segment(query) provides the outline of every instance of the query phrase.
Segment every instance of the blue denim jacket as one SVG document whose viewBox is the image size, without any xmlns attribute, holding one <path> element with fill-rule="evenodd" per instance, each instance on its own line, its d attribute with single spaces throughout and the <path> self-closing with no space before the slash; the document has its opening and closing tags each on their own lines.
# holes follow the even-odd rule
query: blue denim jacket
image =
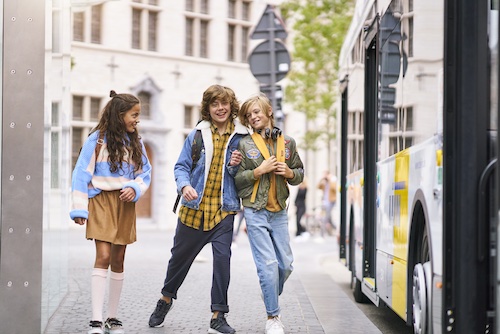
<svg viewBox="0 0 500 334">
<path fill-rule="evenodd" d="M 198 198 L 191 201 L 186 201 L 183 197 L 181 204 L 193 209 L 198 210 L 202 199 L 209 172 L 210 164 L 213 157 L 213 146 L 212 135 L 209 121 L 201 121 L 189 134 L 184 143 L 183 148 L 175 165 L 174 169 L 174 173 L 177 186 L 177 191 L 181 196 L 183 187 L 190 185 L 198 192 Z M 224 148 L 225 162 L 222 174 L 222 211 L 240 211 L 241 208 L 240 199 L 237 194 L 234 179 L 239 166 L 228 166 L 232 152 L 237 149 L 240 139 L 248 133 L 248 129 L 241 124 L 238 119 L 234 119 L 235 129 L 228 140 L 226 147 Z M 194 169 L 192 170 L 193 161 L 192 158 L 192 143 L 197 130 L 201 130 L 203 144 L 199 158 Z"/>
</svg>

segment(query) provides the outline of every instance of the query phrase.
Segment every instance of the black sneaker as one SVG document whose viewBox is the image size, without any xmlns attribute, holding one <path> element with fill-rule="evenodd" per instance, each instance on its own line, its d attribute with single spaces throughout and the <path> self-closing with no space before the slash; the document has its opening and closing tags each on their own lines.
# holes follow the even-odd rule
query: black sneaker
<svg viewBox="0 0 500 334">
<path fill-rule="evenodd" d="M 168 303 L 162 299 L 160 299 L 157 303 L 156 307 L 154 311 L 151 315 L 149 321 L 149 326 L 152 327 L 162 327 L 164 322 L 165 317 L 170 310 L 172 309 L 173 305 L 173 298 L 170 303 Z"/>
<path fill-rule="evenodd" d="M 208 331 L 209 334 L 233 334 L 237 332 L 227 323 L 227 322 L 225 318 L 226 317 L 225 313 L 219 312 L 216 319 L 211 319 L 210 323 L 210 327 Z"/>
<path fill-rule="evenodd" d="M 103 327 L 103 323 L 100 321 L 91 320 L 89 324 L 90 328 L 87 333 L 88 334 L 102 334 L 104 333 L 102 327 Z"/>
</svg>

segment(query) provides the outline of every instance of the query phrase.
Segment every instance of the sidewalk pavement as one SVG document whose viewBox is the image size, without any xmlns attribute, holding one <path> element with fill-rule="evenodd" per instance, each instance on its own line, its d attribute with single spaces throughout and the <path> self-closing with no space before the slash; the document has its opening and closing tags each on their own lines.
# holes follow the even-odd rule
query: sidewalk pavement
<svg viewBox="0 0 500 334">
<path fill-rule="evenodd" d="M 163 328 L 148 328 L 148 319 L 159 298 L 173 241 L 173 231 L 142 229 L 138 228 L 138 241 L 128 247 L 125 262 L 125 279 L 121 298 L 118 318 L 122 320 L 126 334 L 175 334 L 207 333 L 210 319 L 210 292 L 212 276 L 211 246 L 207 245 L 201 252 L 180 289 L 172 311 L 168 314 Z M 333 279 L 334 275 L 349 280 L 350 274 L 338 260 L 338 247 L 334 238 L 329 237 L 324 239 L 313 238 L 300 242 L 292 240 L 292 249 L 294 253 L 294 271 L 286 283 L 280 301 L 282 320 L 287 334 L 300 333 L 320 334 L 324 333 L 371 334 L 381 333 L 341 289 Z M 84 227 L 69 230 L 69 286 L 67 295 L 48 323 L 45 334 L 67 334 L 86 333 L 91 315 L 90 280 L 94 257 L 94 243 L 85 239 Z M 226 321 L 240 334 L 265 333 L 266 312 L 260 294 L 260 288 L 247 237 L 242 231 L 233 249 L 229 302 L 230 310 Z"/>
</svg>

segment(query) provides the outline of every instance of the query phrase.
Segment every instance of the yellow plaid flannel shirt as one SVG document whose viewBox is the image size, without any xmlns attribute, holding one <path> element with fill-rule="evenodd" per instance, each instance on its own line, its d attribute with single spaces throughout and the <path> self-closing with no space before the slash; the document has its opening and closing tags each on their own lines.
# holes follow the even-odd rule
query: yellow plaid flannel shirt
<svg viewBox="0 0 500 334">
<path fill-rule="evenodd" d="M 225 162 L 224 150 L 230 136 L 234 130 L 234 126 L 233 122 L 229 122 L 224 133 L 221 136 L 213 123 L 211 124 L 212 138 L 214 149 L 212 160 L 208 176 L 199 210 L 192 209 L 182 205 L 179 212 L 180 221 L 185 225 L 196 229 L 200 229 L 202 217 L 204 222 L 203 230 L 206 231 L 213 229 L 219 223 L 229 214 L 234 214 L 237 212 L 228 212 L 222 211 L 221 202 L 222 195 L 221 191 L 222 181 L 222 172 Z"/>
</svg>

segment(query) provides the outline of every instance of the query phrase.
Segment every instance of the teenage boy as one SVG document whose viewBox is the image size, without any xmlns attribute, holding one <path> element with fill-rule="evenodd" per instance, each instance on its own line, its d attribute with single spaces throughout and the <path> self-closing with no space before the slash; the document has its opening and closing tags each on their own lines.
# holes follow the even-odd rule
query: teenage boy
<svg viewBox="0 0 500 334">
<path fill-rule="evenodd" d="M 225 315 L 229 310 L 227 293 L 230 279 L 230 264 L 234 217 L 240 209 L 240 200 L 236 192 L 234 177 L 243 155 L 237 150 L 240 139 L 249 132 L 237 119 L 239 104 L 233 91 L 229 88 L 218 85 L 212 85 L 204 92 L 201 105 L 201 121 L 187 137 L 174 169 L 178 193 L 183 196 L 179 212 L 178 221 L 161 297 L 158 301 L 156 307 L 149 320 L 149 327 L 161 327 L 168 312 L 172 309 L 173 299 L 177 299 L 177 293 L 197 255 L 207 243 L 211 243 L 213 252 L 213 273 L 211 295 L 211 309 L 213 313 L 208 333 L 219 334 L 232 334 L 236 331 L 226 322 Z"/>
<path fill-rule="evenodd" d="M 261 287 L 262 295 L 267 314 L 267 319 L 265 327 L 266 334 L 284 334 L 284 328 L 280 317 L 279 296 L 282 292 L 284 284 L 292 271 L 293 254 L 291 249 L 286 206 L 286 201 L 289 196 L 288 184 L 297 185 L 301 183 L 304 177 L 303 164 L 296 149 L 296 144 L 293 138 L 283 135 L 280 130 L 274 126 L 273 111 L 269 99 L 263 94 L 258 94 L 245 101 L 240 109 L 239 116 L 241 123 L 253 129 L 253 134 L 245 137 L 240 141 L 238 149 L 243 153 L 243 158 L 235 178 L 238 194 L 242 199 L 248 236 Z"/>
</svg>

